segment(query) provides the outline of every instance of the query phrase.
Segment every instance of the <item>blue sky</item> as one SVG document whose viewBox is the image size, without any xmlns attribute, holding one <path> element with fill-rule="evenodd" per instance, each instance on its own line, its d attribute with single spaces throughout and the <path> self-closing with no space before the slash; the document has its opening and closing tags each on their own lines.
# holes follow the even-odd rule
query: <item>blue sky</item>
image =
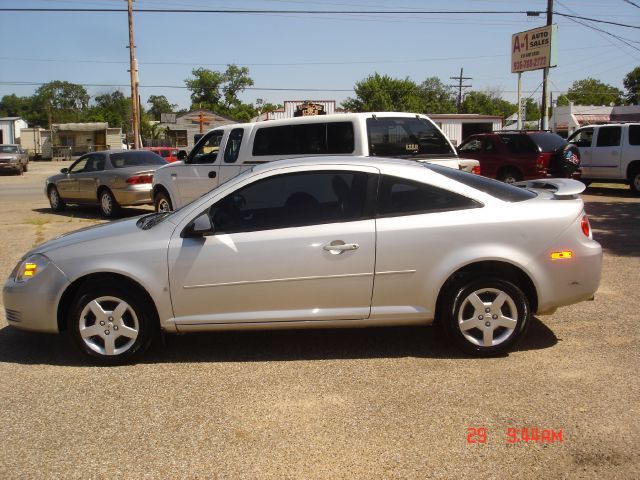
<svg viewBox="0 0 640 480">
<path fill-rule="evenodd" d="M 461 66 L 473 90 L 498 90 L 506 100 L 516 101 L 517 76 L 510 72 L 510 46 L 511 34 L 545 25 L 546 17 L 530 18 L 524 14 L 372 15 L 232 14 L 136 13 L 134 19 L 142 102 L 150 95 L 163 95 L 182 108 L 190 106 L 189 91 L 184 88 L 184 81 L 196 67 L 224 70 L 229 62 L 248 67 L 256 89 L 243 92 L 242 100 L 253 103 L 258 97 L 273 103 L 302 99 L 334 99 L 339 102 L 350 96 L 355 83 L 376 72 L 398 78 L 408 77 L 417 82 L 436 75 L 445 83 L 456 83 L 448 78 L 459 75 Z M 104 84 L 121 86 L 86 86 L 92 96 L 118 89 L 129 95 L 127 14 L 123 13 L 33 13 L 1 12 L 3 47 L 0 57 L 0 97 L 7 94 L 31 95 L 38 86 L 6 84 L 14 82 L 46 82 L 60 79 L 82 84 Z M 550 87 L 555 97 L 576 81 L 590 76 L 622 89 L 622 78 L 640 63 L 640 30 L 604 24 L 589 24 L 624 39 L 623 41 L 558 15 L 553 19 L 558 25 L 558 67 L 551 70 Z M 295 10 L 470 10 L 493 11 L 546 10 L 547 0 L 516 1 L 512 0 L 334 0 L 322 1 L 300 0 L 136 0 L 133 8 L 214 8 Z M 554 11 L 609 21 L 640 26 L 640 0 L 555 0 Z M 126 8 L 125 0 L 0 0 L 0 7 L 89 8 Z M 538 71 L 523 73 L 524 94 L 540 100 L 542 72 Z M 268 89 L 318 89 L 305 91 L 285 91 Z"/>
</svg>

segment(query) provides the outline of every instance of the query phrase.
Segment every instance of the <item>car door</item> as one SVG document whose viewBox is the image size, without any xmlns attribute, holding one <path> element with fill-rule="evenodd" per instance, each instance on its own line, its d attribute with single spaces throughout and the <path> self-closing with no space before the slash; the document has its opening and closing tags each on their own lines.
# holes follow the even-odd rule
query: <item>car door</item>
<svg viewBox="0 0 640 480">
<path fill-rule="evenodd" d="M 622 126 L 617 125 L 613 126 L 600 126 L 596 133 L 596 137 L 592 153 L 591 176 L 598 178 L 623 178 L 620 168 L 620 160 L 622 152 L 621 142 L 622 138 Z"/>
<path fill-rule="evenodd" d="M 67 200 L 77 201 L 79 197 L 78 175 L 82 173 L 86 167 L 89 155 L 85 155 L 80 158 L 70 166 L 64 177 L 56 181 L 56 187 L 62 199 Z"/>
<path fill-rule="evenodd" d="M 196 146 L 181 166 L 177 166 L 171 173 L 172 178 L 181 198 L 180 205 L 183 205 L 200 196 L 218 185 L 219 163 L 219 152 L 223 137 L 224 130 L 214 130 L 206 135 Z"/>
<path fill-rule="evenodd" d="M 105 154 L 99 153 L 92 153 L 87 155 L 87 161 L 83 171 L 76 174 L 76 178 L 78 190 L 78 200 L 84 202 L 93 202 L 97 201 L 97 192 L 100 176 L 103 175 L 105 162 Z"/>
<path fill-rule="evenodd" d="M 594 133 L 594 127 L 587 127 L 578 130 L 569 137 L 568 142 L 578 147 L 580 154 L 580 162 L 582 177 L 593 177 L 597 175 L 594 171 L 593 164 L 593 158 L 592 145 Z"/>
<path fill-rule="evenodd" d="M 377 185 L 377 169 L 363 167 L 358 170 L 334 168 L 324 170 L 293 172 L 289 169 L 251 182 L 224 196 L 204 210 L 213 222 L 215 234 L 199 238 L 182 238 L 181 233 L 183 226 L 179 226 L 170 242 L 168 255 L 171 296 L 176 323 L 181 330 L 206 329 L 207 325 L 224 324 L 366 319 L 369 315 L 374 273 L 376 233 L 371 200 Z"/>
</svg>

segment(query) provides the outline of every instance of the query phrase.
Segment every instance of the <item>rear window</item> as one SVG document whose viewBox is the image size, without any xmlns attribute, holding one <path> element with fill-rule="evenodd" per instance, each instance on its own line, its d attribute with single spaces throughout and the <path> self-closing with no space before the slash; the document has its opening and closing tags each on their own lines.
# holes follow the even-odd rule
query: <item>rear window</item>
<svg viewBox="0 0 640 480">
<path fill-rule="evenodd" d="M 512 202 L 524 201 L 533 198 L 537 196 L 534 192 L 478 175 L 451 168 L 430 164 L 424 166 L 442 175 L 457 181 L 463 184 L 499 199 L 503 201 Z"/>
<path fill-rule="evenodd" d="M 528 135 L 532 140 L 539 148 L 541 152 L 551 153 L 564 147 L 567 143 L 567 141 L 558 135 L 554 133 L 542 132 L 537 133 L 531 133 Z"/>
<path fill-rule="evenodd" d="M 435 125 L 420 117 L 373 117 L 367 119 L 367 127 L 370 155 L 375 156 L 400 157 L 422 157 L 450 155 L 454 157 L 455 153 L 448 141 Z"/>
<path fill-rule="evenodd" d="M 629 128 L 629 141 L 630 145 L 640 145 L 640 125 L 630 125 Z"/>
<path fill-rule="evenodd" d="M 164 165 L 168 162 L 155 153 L 148 151 L 137 150 L 139 151 L 133 151 L 110 154 L 110 161 L 114 168 L 122 168 L 136 166 L 147 166 Z"/>
<path fill-rule="evenodd" d="M 352 154 L 355 148 L 353 123 L 349 122 L 333 122 L 329 123 L 312 123 L 259 128 L 255 135 L 252 156 L 297 155 L 328 154 Z"/>
<path fill-rule="evenodd" d="M 510 153 L 517 154 L 534 154 L 539 152 L 538 147 L 527 135 L 521 134 L 501 134 L 500 137 Z"/>
</svg>

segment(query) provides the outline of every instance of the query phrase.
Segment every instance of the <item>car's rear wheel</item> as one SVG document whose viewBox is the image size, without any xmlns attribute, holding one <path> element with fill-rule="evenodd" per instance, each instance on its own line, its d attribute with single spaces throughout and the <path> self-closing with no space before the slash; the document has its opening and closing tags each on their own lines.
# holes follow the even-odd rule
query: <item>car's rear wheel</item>
<svg viewBox="0 0 640 480">
<path fill-rule="evenodd" d="M 65 209 L 66 205 L 60 196 L 58 191 L 55 186 L 50 186 L 48 192 L 48 197 L 50 204 L 51 209 L 54 211 L 60 211 Z"/>
<path fill-rule="evenodd" d="M 112 282 L 89 283 L 80 290 L 70 310 L 69 327 L 75 342 L 82 352 L 102 364 L 119 364 L 128 362 L 148 348 L 151 340 L 153 315 L 142 299 L 143 297 Z"/>
<path fill-rule="evenodd" d="M 456 345 L 465 352 L 477 356 L 493 356 L 505 353 L 520 339 L 528 327 L 531 317 L 528 299 L 519 287 L 512 283 L 501 279 L 488 277 L 469 280 L 458 285 L 452 289 L 451 294 L 445 301 L 444 314 L 445 329 Z"/>
<path fill-rule="evenodd" d="M 629 177 L 629 181 L 631 190 L 636 193 L 640 195 L 640 168 L 635 168 L 631 173 Z"/>
<path fill-rule="evenodd" d="M 115 198 L 110 190 L 104 187 L 99 194 L 100 209 L 104 217 L 109 218 L 113 218 L 118 212 L 120 208 Z"/>
<path fill-rule="evenodd" d="M 521 175 L 516 170 L 512 169 L 505 169 L 500 172 L 497 179 L 506 183 L 511 184 L 518 182 L 522 179 Z"/>
<path fill-rule="evenodd" d="M 163 191 L 159 191 L 154 197 L 154 206 L 156 212 L 167 212 L 173 210 L 171 200 L 168 194 Z"/>
</svg>

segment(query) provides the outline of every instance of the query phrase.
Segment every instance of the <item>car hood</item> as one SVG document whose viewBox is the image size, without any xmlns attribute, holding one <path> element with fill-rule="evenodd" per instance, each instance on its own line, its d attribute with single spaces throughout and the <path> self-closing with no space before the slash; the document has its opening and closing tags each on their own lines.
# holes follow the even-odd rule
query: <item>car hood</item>
<svg viewBox="0 0 640 480">
<path fill-rule="evenodd" d="M 141 230 L 135 225 L 139 217 L 132 217 L 134 218 L 125 219 L 88 227 L 61 235 L 36 247 L 26 254 L 25 257 L 32 254 L 37 253 L 45 254 L 48 252 L 66 247 L 78 245 L 95 240 L 126 235 Z"/>
</svg>

